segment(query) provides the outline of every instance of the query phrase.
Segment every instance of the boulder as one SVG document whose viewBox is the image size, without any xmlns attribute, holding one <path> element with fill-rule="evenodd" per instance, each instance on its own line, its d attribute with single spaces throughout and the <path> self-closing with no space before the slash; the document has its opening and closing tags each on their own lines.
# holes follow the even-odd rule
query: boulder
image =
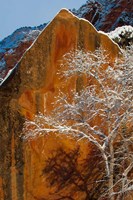
<svg viewBox="0 0 133 200">
<path fill-rule="evenodd" d="M 83 49 L 87 51 L 93 51 L 100 47 L 104 48 L 110 55 L 110 62 L 112 62 L 119 53 L 119 47 L 105 34 L 101 32 L 99 33 L 87 20 L 80 19 L 67 10 L 63 8 L 46 27 L 39 36 L 36 41 L 32 44 L 31 48 L 27 50 L 17 65 L 11 70 L 9 72 L 1 84 L 0 89 L 0 171 L 0 200 L 32 200 L 39 199 L 37 200 L 51 199 L 48 194 L 52 193 L 52 189 L 48 188 L 46 182 L 45 177 L 42 176 L 42 172 L 45 165 L 45 160 L 54 152 L 61 147 L 68 151 L 77 146 L 75 139 L 53 134 L 46 134 L 42 137 L 38 137 L 28 141 L 24 141 L 22 136 L 24 123 L 26 119 L 33 119 L 35 114 L 49 112 L 51 112 L 53 103 L 58 95 L 60 89 L 66 92 L 71 92 L 71 89 L 76 88 L 76 79 L 67 81 L 64 84 L 64 80 L 60 79 L 57 73 L 60 68 L 60 73 L 64 70 L 61 69 L 59 64 L 65 54 L 75 49 Z M 82 152 L 84 152 L 82 156 L 88 152 L 92 153 L 92 148 L 86 144 L 84 145 L 82 141 L 79 145 Z M 74 198 L 79 200 L 79 195 Z M 56 199 L 53 196 L 52 199 Z"/>
</svg>

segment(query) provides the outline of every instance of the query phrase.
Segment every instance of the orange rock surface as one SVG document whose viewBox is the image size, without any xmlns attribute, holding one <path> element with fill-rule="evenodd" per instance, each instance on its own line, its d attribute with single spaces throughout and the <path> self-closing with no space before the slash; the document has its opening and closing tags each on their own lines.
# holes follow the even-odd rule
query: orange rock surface
<svg viewBox="0 0 133 200">
<path fill-rule="evenodd" d="M 60 80 L 57 74 L 59 67 L 59 62 L 62 58 L 63 55 L 73 49 L 81 48 L 92 51 L 101 46 L 106 49 L 110 56 L 110 62 L 113 62 L 114 58 L 118 56 L 119 50 L 118 46 L 104 34 L 97 32 L 95 28 L 88 22 L 82 19 L 80 19 L 71 14 L 68 10 L 62 9 L 52 21 L 44 30 L 31 47 L 25 54 L 17 66 L 12 72 L 9 77 L 6 78 L 0 88 L 0 138 L 0 200 L 7 200 L 53 200 L 49 195 L 53 190 L 47 187 L 45 177 L 41 176 L 45 164 L 45 160 L 54 152 L 61 147 L 68 151 L 74 148 L 73 147 L 77 145 L 75 140 L 69 137 L 52 134 L 46 135 L 27 142 L 23 141 L 21 136 L 24 123 L 26 119 L 33 119 L 34 115 L 40 112 L 50 112 L 52 109 L 52 102 L 54 102 L 54 97 L 58 96 L 59 89 L 69 92 L 76 87 L 76 79 L 64 83 L 64 80 Z M 83 158 L 87 152 L 91 151 L 91 147 L 81 142 L 79 144 L 81 152 Z M 76 196 L 75 199 L 79 200 L 85 198 L 81 196 Z"/>
</svg>

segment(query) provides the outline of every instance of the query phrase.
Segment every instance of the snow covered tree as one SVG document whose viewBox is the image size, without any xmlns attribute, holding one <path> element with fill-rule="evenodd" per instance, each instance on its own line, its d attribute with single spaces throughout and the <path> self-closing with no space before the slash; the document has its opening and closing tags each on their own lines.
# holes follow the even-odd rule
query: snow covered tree
<svg viewBox="0 0 133 200">
<path fill-rule="evenodd" d="M 54 106 L 55 108 L 49 116 L 47 115 L 40 114 L 36 116 L 34 121 L 27 121 L 25 124 L 25 129 L 26 133 L 25 138 L 30 138 L 37 137 L 37 135 L 53 132 L 58 132 L 62 134 L 69 134 L 76 138 L 77 141 L 81 140 L 85 140 L 94 145 L 96 149 L 100 152 L 101 158 L 104 163 L 103 172 L 105 172 L 103 178 L 105 182 L 106 188 L 98 199 L 108 199 L 113 200 L 126 199 L 127 195 L 132 195 L 133 187 L 133 137 L 132 133 L 133 115 L 133 68 L 132 64 L 133 59 L 132 55 L 133 51 L 133 47 L 125 51 L 121 58 L 114 61 L 113 66 L 109 61 L 109 56 L 104 50 L 99 49 L 94 52 L 86 52 L 82 50 L 78 50 L 70 52 L 64 56 L 65 62 L 63 62 L 62 66 L 65 70 L 63 76 L 67 79 L 77 76 L 77 87 L 69 94 L 63 93 L 61 90 Z M 82 80 L 86 77 L 86 83 Z M 30 128 L 32 125 L 32 131 Z"/>
</svg>

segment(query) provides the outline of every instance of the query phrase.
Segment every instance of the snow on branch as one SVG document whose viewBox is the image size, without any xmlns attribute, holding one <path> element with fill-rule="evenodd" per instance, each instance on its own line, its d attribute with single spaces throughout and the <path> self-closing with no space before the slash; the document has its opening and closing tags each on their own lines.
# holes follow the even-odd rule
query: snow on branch
<svg viewBox="0 0 133 200">
<path fill-rule="evenodd" d="M 38 114 L 33 121 L 26 121 L 24 129 L 25 134 L 24 138 L 27 139 L 36 137 L 40 135 L 46 134 L 53 132 L 60 134 L 72 135 L 77 141 L 85 139 L 89 143 L 93 143 L 96 148 L 101 152 L 101 158 L 103 159 L 105 166 L 107 184 L 108 186 L 106 192 L 102 195 L 114 200 L 114 196 L 120 197 L 128 191 L 133 189 L 133 183 L 131 180 L 133 177 L 129 176 L 130 173 L 133 169 L 133 163 L 131 157 L 132 153 L 131 140 L 133 132 L 131 130 L 133 126 L 132 124 L 133 120 L 133 67 L 132 63 L 133 47 L 132 47 L 123 53 L 123 58 L 114 60 L 116 61 L 112 64 L 109 63 L 109 57 L 103 49 L 99 49 L 94 52 L 86 52 L 83 50 L 77 50 L 70 52 L 63 57 L 63 63 L 60 65 L 65 69 L 62 76 L 66 77 L 66 81 L 76 75 L 78 77 L 84 74 L 87 76 L 88 83 L 79 91 L 75 90 L 71 91 L 71 99 L 69 94 L 59 91 L 59 93 L 53 104 L 55 109 L 48 115 Z M 93 83 L 88 80 L 94 80 Z"/>
</svg>

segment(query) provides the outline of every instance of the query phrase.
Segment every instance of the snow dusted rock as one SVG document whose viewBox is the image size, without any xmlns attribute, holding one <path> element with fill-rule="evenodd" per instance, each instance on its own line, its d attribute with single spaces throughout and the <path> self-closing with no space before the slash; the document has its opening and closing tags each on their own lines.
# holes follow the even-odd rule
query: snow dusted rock
<svg viewBox="0 0 133 200">
<path fill-rule="evenodd" d="M 132 0 L 88 0 L 86 3 L 77 10 L 73 9 L 73 13 L 79 17 L 85 18 L 89 21 L 95 26 L 97 30 L 101 30 L 107 32 L 109 32 L 115 29 L 116 27 L 126 25 L 133 25 L 133 19 Z M 46 24 L 36 27 L 27 27 L 21 28 L 17 30 L 11 35 L 4 39 L 0 42 L 0 81 L 5 77 L 8 72 L 8 70 L 12 69 L 17 63 L 20 59 L 24 53 L 30 46 L 40 33 L 42 30 L 46 25 Z"/>
<path fill-rule="evenodd" d="M 24 27 L 17 30 L 11 35 L 0 41 L 0 78 L 3 79 L 8 71 L 14 67 L 22 56 L 23 54 L 26 50 L 33 42 L 37 37 L 46 25 L 47 24 L 44 24 L 37 27 Z"/>
<path fill-rule="evenodd" d="M 117 43 L 120 45 L 118 46 L 124 47 L 128 46 L 132 44 L 133 44 L 133 27 L 129 25 L 130 26 L 124 26 L 116 28 L 115 30 L 109 33 L 108 34 L 109 37 Z"/>
<path fill-rule="evenodd" d="M 28 49 L 19 62 L 8 74 L 0 86 L 0 168 L 0 199 L 5 200 L 31 200 L 36 199 L 40 200 L 47 199 L 58 199 L 55 197 L 51 198 L 49 194 L 53 192 L 42 175 L 45 164 L 45 160 L 54 152 L 61 147 L 65 150 L 73 150 L 77 144 L 76 140 L 60 135 L 57 137 L 53 134 L 43 136 L 30 141 L 25 142 L 21 139 L 24 121 L 28 118 L 30 119 L 34 117 L 34 114 L 41 112 L 51 112 L 54 100 L 56 101 L 55 97 L 58 97 L 59 89 L 70 94 L 72 89 L 76 89 L 81 85 L 77 76 L 72 80 L 71 79 L 65 80 L 59 77 L 57 73 L 60 68 L 60 73 L 64 70 L 59 64 L 65 54 L 71 50 L 79 47 L 88 50 L 92 51 L 101 46 L 109 52 L 110 56 L 110 64 L 119 52 L 119 48 L 106 34 L 100 33 L 86 20 L 80 19 L 75 16 L 67 10 L 63 9 L 57 15 L 47 27 L 42 32 L 30 48 Z M 87 152 L 91 153 L 91 146 L 89 146 L 83 142 L 79 143 L 83 157 Z M 76 199 L 85 199 L 85 197 L 80 193 Z M 9 53 L 13 53 L 14 49 L 9 51 Z M 4 59 L 1 65 L 4 66 Z M 90 180 L 93 181 L 93 174 Z M 67 192 L 72 189 L 68 188 Z M 86 78 L 82 81 L 85 82 Z"/>
<path fill-rule="evenodd" d="M 88 0 L 86 3 L 77 10 L 73 9 L 72 12 L 79 17 L 85 18 L 86 19 L 92 23 L 97 29 L 97 30 L 101 30 L 107 32 L 112 31 L 117 27 L 125 25 L 129 25 L 133 26 L 133 11 L 132 0 Z"/>
</svg>

